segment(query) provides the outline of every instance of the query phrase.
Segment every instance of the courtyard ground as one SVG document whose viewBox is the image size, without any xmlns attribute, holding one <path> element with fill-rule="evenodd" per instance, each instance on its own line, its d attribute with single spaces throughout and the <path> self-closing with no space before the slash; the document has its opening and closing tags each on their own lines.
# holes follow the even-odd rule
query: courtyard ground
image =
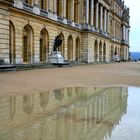
<svg viewBox="0 0 140 140">
<path fill-rule="evenodd" d="M 39 91 L 44 91 L 56 89 L 58 88 L 71 87 L 80 86 L 78 87 L 84 86 L 88 87 L 89 86 L 105 86 L 120 85 L 124 85 L 140 87 L 140 62 L 127 62 L 125 63 L 116 63 L 108 64 L 86 65 L 82 65 L 70 67 L 51 68 L 45 69 L 40 69 L 34 70 L 22 71 L 4 72 L 0 73 L 0 96 L 16 95 L 21 94 L 30 94 L 35 93 Z"/>
</svg>

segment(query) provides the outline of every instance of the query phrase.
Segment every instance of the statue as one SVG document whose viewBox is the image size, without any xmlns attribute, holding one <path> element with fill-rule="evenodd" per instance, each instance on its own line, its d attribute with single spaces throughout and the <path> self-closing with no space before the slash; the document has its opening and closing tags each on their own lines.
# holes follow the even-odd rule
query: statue
<svg viewBox="0 0 140 140">
<path fill-rule="evenodd" d="M 60 45 L 61 47 L 62 41 L 62 40 L 58 34 L 55 39 L 54 44 L 53 51 L 57 51 L 57 49 Z"/>
<path fill-rule="evenodd" d="M 64 61 L 64 57 L 58 49 L 59 46 L 61 46 L 63 40 L 61 39 L 60 35 L 58 35 L 55 37 L 53 49 L 50 56 L 50 62 L 51 64 L 59 66 L 59 67 L 63 65 L 68 65 L 69 63 Z"/>
</svg>

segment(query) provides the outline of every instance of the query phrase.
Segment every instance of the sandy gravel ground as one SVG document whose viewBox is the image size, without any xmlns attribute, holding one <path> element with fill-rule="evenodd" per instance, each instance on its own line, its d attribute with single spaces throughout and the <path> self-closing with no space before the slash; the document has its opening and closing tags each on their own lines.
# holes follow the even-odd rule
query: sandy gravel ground
<svg viewBox="0 0 140 140">
<path fill-rule="evenodd" d="M 42 69 L 25 71 L 9 72 L 0 73 L 0 96 L 16 95 L 21 94 L 31 94 L 39 91 L 43 91 L 52 90 L 58 88 L 68 87 L 79 86 L 102 86 L 123 85 L 128 85 L 133 86 L 140 87 L 140 62 L 127 62 L 125 63 L 101 64 L 95 65 L 82 65 L 70 67 L 60 68 L 56 68 Z"/>
</svg>

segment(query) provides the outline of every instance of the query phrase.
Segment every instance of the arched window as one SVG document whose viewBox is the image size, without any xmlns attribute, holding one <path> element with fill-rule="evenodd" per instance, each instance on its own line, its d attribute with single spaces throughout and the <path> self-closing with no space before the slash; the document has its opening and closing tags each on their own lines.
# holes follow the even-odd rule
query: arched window
<svg viewBox="0 0 140 140">
<path fill-rule="evenodd" d="M 98 44 L 96 39 L 94 46 L 94 61 L 97 61 L 98 59 Z"/>
<path fill-rule="evenodd" d="M 10 33 L 9 34 L 9 54 L 10 64 L 15 64 L 16 55 L 15 48 L 15 28 L 12 22 L 10 20 L 9 29 Z"/>
<path fill-rule="evenodd" d="M 114 58 L 114 53 L 113 49 L 114 50 L 112 45 L 110 51 L 111 49 L 111 60 L 115 59 Z"/>
<path fill-rule="evenodd" d="M 67 55 L 69 61 L 72 61 L 73 59 L 73 39 L 71 35 L 68 37 L 68 42 Z"/>
<path fill-rule="evenodd" d="M 60 51 L 64 57 L 65 53 L 64 54 L 65 50 L 65 46 L 64 37 L 63 33 L 60 33 L 59 36 L 62 40 L 62 43 L 60 47 L 59 45 L 58 51 Z"/>
<path fill-rule="evenodd" d="M 106 44 L 104 42 L 103 49 L 103 61 L 106 61 Z"/>
<path fill-rule="evenodd" d="M 113 24 L 111 19 L 110 21 L 110 34 L 111 38 L 113 34 Z"/>
<path fill-rule="evenodd" d="M 33 31 L 30 25 L 26 25 L 23 30 L 23 45 L 22 50 L 23 54 L 22 52 L 23 56 L 23 63 L 28 63 L 33 61 L 33 50 L 34 52 L 33 47 Z"/>
<path fill-rule="evenodd" d="M 80 41 L 79 36 L 76 40 L 76 61 L 79 61 L 80 59 Z"/>
<path fill-rule="evenodd" d="M 40 34 L 40 62 L 44 62 L 42 63 L 46 62 L 46 59 L 48 55 L 48 50 L 49 52 L 48 47 L 49 49 L 48 45 L 49 47 L 48 43 L 49 45 L 48 40 L 48 34 L 46 30 L 47 29 L 43 29 Z"/>
<path fill-rule="evenodd" d="M 99 47 L 99 57 L 100 55 L 99 60 L 100 61 L 102 61 L 102 42 L 100 42 Z"/>
</svg>

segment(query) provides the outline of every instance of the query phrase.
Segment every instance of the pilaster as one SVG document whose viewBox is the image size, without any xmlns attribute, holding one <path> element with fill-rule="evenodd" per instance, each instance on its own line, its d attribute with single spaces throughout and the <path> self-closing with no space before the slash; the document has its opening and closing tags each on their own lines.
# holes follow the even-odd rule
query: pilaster
<svg viewBox="0 0 140 140">
<path fill-rule="evenodd" d="M 71 0 L 71 6 L 69 7 L 71 7 L 70 20 L 74 21 L 74 0 Z"/>
<path fill-rule="evenodd" d="M 100 9 L 100 30 L 103 31 L 103 23 L 102 25 L 103 21 L 103 6 L 101 4 Z"/>
<path fill-rule="evenodd" d="M 107 12 L 105 8 L 104 13 L 104 31 L 106 34 L 107 28 Z"/>
<path fill-rule="evenodd" d="M 98 29 L 98 13 L 99 9 L 98 11 L 99 5 L 97 1 L 96 3 L 96 29 Z"/>
<path fill-rule="evenodd" d="M 89 0 L 86 0 L 86 12 L 85 23 L 88 24 L 89 18 Z"/>
<path fill-rule="evenodd" d="M 63 17 L 66 18 L 66 0 L 63 0 Z"/>
<path fill-rule="evenodd" d="M 90 4 L 91 8 L 89 9 L 91 9 L 90 13 L 91 21 L 90 22 L 93 27 L 93 25 L 94 13 L 94 0 L 91 0 L 91 6 Z"/>
</svg>

